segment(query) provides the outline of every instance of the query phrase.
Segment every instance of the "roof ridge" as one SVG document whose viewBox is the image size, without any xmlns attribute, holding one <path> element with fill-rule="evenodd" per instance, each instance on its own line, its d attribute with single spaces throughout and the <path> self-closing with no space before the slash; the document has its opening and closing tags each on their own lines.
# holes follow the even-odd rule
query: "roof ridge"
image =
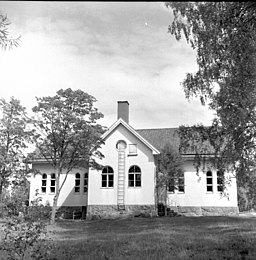
<svg viewBox="0 0 256 260">
<path fill-rule="evenodd" d="M 171 129 L 177 129 L 180 127 L 167 127 L 165 128 L 149 128 L 135 129 L 136 131 L 141 130 L 158 130 Z"/>
</svg>

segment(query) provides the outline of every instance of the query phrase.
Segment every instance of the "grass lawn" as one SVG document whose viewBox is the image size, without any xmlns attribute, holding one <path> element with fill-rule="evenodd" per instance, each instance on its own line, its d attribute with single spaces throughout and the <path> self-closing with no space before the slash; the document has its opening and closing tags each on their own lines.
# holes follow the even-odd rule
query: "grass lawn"
<svg viewBox="0 0 256 260">
<path fill-rule="evenodd" d="M 107 220 L 83 221 L 65 221 L 57 222 L 55 226 L 48 226 L 48 232 L 52 238 L 53 242 L 56 247 L 56 257 L 61 260 L 70 259 L 142 259 L 250 259 L 256 259 L 256 217 L 249 217 L 184 217 L 138 218 Z"/>
<path fill-rule="evenodd" d="M 56 247 L 56 256 L 60 259 L 256 259 L 256 218 L 228 217 L 176 217 L 168 218 L 140 218 L 126 219 L 108 220 L 64 222 L 58 222 L 56 227 L 48 227 Z"/>
</svg>

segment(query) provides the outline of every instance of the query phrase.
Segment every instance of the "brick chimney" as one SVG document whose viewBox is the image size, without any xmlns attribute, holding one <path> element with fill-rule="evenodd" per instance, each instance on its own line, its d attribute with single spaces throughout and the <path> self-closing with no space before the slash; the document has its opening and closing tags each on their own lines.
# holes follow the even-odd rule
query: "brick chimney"
<svg viewBox="0 0 256 260">
<path fill-rule="evenodd" d="M 128 101 L 118 101 L 118 108 L 117 115 L 117 119 L 121 118 L 127 123 L 129 123 L 129 105 Z"/>
</svg>

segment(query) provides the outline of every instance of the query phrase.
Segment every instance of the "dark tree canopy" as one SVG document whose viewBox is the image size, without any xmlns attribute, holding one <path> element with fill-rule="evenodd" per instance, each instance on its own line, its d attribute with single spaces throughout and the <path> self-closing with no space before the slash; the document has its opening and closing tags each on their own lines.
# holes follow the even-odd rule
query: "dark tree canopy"
<svg viewBox="0 0 256 260">
<path fill-rule="evenodd" d="M 190 131 L 190 137 L 194 133 L 201 138 L 201 143 L 204 142 L 205 135 L 209 138 L 218 155 L 218 161 L 217 165 L 228 166 L 236 170 L 239 181 L 248 181 L 249 176 L 255 176 L 255 153 L 256 145 L 255 141 L 256 133 L 256 65 L 256 3 L 252 2 L 170 2 L 165 5 L 173 10 L 174 18 L 172 23 L 169 27 L 169 31 L 179 41 L 183 34 L 189 45 L 197 51 L 197 57 L 198 71 L 193 74 L 188 72 L 182 84 L 187 98 L 198 97 L 203 105 L 208 104 L 209 108 L 216 111 L 216 116 L 210 128 L 205 128 L 201 125 L 189 130 L 182 126 L 183 141 L 187 138 L 185 132 Z M 218 139 L 215 143 L 214 138 Z"/>
</svg>

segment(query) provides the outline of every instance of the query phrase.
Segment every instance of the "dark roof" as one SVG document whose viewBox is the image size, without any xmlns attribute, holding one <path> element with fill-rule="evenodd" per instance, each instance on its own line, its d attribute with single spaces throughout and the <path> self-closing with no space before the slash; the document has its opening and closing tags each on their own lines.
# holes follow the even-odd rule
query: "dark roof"
<svg viewBox="0 0 256 260">
<path fill-rule="evenodd" d="M 157 129 L 140 129 L 136 130 L 140 135 L 156 148 L 157 148 L 160 152 L 162 148 L 168 143 L 172 144 L 177 150 L 179 149 L 180 141 L 180 140 L 178 132 L 178 128 L 161 128 Z"/>
<path fill-rule="evenodd" d="M 169 143 L 178 151 L 179 151 L 180 141 L 179 132 L 179 128 L 161 128 L 157 129 L 140 129 L 136 130 L 140 135 L 161 152 L 165 145 Z M 204 144 L 206 150 L 202 153 L 207 154 L 213 154 L 213 147 L 206 141 Z M 189 146 L 183 154 L 190 155 L 195 154 L 195 147 L 193 146 Z"/>
</svg>

